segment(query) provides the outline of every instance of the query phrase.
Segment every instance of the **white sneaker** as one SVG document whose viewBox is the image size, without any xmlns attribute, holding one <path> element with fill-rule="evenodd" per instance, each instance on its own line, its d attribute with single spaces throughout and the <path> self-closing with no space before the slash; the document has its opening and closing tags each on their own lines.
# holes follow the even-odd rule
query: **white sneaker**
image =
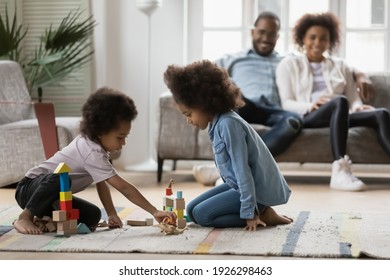
<svg viewBox="0 0 390 280">
<path fill-rule="evenodd" d="M 215 181 L 215 186 L 217 186 L 223 184 L 224 182 L 221 176 L 219 179 L 217 179 L 216 183 Z"/>
<path fill-rule="evenodd" d="M 362 191 L 366 189 L 366 185 L 359 179 L 355 177 L 352 173 L 351 168 L 352 162 L 346 154 L 343 158 L 334 161 L 332 165 L 332 174 L 330 183 L 330 187 L 333 189 L 347 191 Z"/>
<path fill-rule="evenodd" d="M 215 185 L 215 182 L 221 177 L 217 168 L 214 164 L 209 164 L 211 165 L 198 165 L 193 167 L 193 175 L 198 183 L 200 183 L 207 186 L 211 186 Z"/>
</svg>

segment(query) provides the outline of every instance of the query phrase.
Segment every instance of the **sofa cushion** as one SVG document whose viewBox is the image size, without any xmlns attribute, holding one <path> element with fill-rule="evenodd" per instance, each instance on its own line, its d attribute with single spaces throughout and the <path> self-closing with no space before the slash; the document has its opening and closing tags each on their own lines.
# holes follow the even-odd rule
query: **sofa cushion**
<svg viewBox="0 0 390 280">
<path fill-rule="evenodd" d="M 26 86 L 24 77 L 20 67 L 16 62 L 10 61 L 0 61 L 0 124 L 3 124 L 33 117 L 34 107 L 30 104 L 31 100 L 30 95 L 28 91 Z M 17 104 L 11 102 L 18 102 Z"/>
<path fill-rule="evenodd" d="M 386 108 L 390 111 L 390 96 L 389 92 L 390 86 L 390 72 L 373 72 L 368 74 L 374 86 L 375 95 L 374 99 L 367 103 L 377 108 Z"/>
</svg>

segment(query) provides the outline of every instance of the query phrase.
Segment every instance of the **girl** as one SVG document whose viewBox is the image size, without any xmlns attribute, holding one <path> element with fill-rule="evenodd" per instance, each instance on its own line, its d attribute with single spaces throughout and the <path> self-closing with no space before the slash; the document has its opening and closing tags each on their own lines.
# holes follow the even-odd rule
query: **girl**
<svg viewBox="0 0 390 280">
<path fill-rule="evenodd" d="M 173 65 L 169 66 L 164 74 L 164 80 L 173 95 L 177 108 L 186 118 L 188 123 L 202 130 L 207 128 L 212 144 L 216 164 L 224 183 L 199 196 L 190 202 L 187 207 L 187 214 L 195 223 L 208 227 L 243 227 L 247 230 L 254 231 L 259 224 L 261 226 L 292 223 L 291 219 L 277 214 L 270 206 L 287 203 L 291 192 L 271 154 L 255 130 L 233 110 L 241 105 L 241 93 L 238 87 L 232 83 L 226 71 L 210 61 L 205 60 L 182 67 Z"/>
<path fill-rule="evenodd" d="M 304 128 L 315 128 L 330 127 L 331 144 L 334 161 L 332 165 L 332 174 L 330 184 L 331 189 L 350 191 L 361 191 L 366 189 L 365 184 L 353 175 L 351 169 L 351 161 L 346 153 L 346 146 L 349 127 L 364 126 L 370 127 L 376 130 L 379 142 L 386 153 L 390 156 L 390 115 L 387 109 L 378 109 L 362 103 L 358 91 L 373 86 L 363 73 L 355 71 L 342 60 L 336 57 L 329 55 L 340 42 L 340 25 L 336 16 L 331 13 L 323 13 L 319 14 L 306 14 L 299 19 L 294 28 L 294 36 L 295 42 L 303 51 L 302 55 L 287 57 L 277 66 L 276 79 L 282 101 L 283 108 L 303 115 Z"/>
<path fill-rule="evenodd" d="M 57 210 L 60 188 L 59 174 L 52 174 L 58 164 L 64 162 L 70 167 L 71 190 L 73 194 L 77 193 L 85 189 L 94 182 L 100 199 L 108 215 L 108 222 L 111 227 L 122 227 L 122 222 L 116 212 L 107 183 L 119 191 L 130 201 L 152 214 L 159 223 L 166 217 L 175 218 L 174 214 L 158 210 L 146 200 L 144 196 L 132 185 L 119 176 L 109 161 L 109 154 L 120 150 L 125 144 L 125 139 L 130 132 L 132 122 L 137 116 L 136 106 L 131 98 L 120 92 L 104 87 L 91 94 L 82 108 L 82 120 L 80 126 L 81 135 L 77 136 L 67 147 L 57 152 L 54 156 L 28 171 L 25 176 L 17 185 L 15 197 L 20 207 L 24 209 L 13 225 L 16 230 L 25 234 L 41 234 L 44 230 L 34 224 L 34 217 L 52 216 L 52 210 Z M 100 208 L 80 198 L 73 196 L 72 201 L 74 209 L 79 209 L 79 222 L 87 225 L 91 231 L 95 230 L 101 217 Z"/>
</svg>

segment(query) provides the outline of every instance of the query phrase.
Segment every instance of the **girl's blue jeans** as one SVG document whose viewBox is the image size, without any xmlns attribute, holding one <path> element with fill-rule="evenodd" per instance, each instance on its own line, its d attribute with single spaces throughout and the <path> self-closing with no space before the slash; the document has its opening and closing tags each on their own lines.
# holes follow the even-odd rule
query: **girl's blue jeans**
<svg viewBox="0 0 390 280">
<path fill-rule="evenodd" d="M 202 194 L 188 203 L 186 210 L 188 217 L 195 223 L 205 227 L 215 227 L 219 228 L 236 227 L 246 227 L 246 220 L 240 218 L 240 192 L 232 188 L 228 184 L 224 183 L 222 185 L 216 186 Z M 258 209 L 261 214 L 266 207 L 258 203 Z"/>
</svg>

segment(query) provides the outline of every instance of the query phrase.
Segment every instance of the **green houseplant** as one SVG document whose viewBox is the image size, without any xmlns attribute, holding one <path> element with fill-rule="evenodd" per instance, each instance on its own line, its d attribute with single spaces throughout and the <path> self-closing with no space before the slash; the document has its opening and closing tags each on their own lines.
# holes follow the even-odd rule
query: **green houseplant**
<svg viewBox="0 0 390 280">
<path fill-rule="evenodd" d="M 90 39 L 96 24 L 91 15 L 87 20 L 80 21 L 81 11 L 70 11 L 57 28 L 54 28 L 52 24 L 44 30 L 44 34 L 38 39 L 38 45 L 32 54 L 23 53 L 23 46 L 22 41 L 28 31 L 28 27 L 25 28 L 21 25 L 17 26 L 16 21 L 16 11 L 10 24 L 7 8 L 4 21 L 0 15 L 0 42 L 5 42 L 0 44 L 0 58 L 13 60 L 21 64 L 24 70 L 27 84 L 30 92 L 36 89 L 38 92 L 38 100 L 42 101 L 42 88 L 46 86 L 55 85 L 67 78 L 69 74 L 83 66 L 91 60 L 93 52 L 92 43 Z M 22 53 L 27 58 L 22 58 Z"/>
</svg>

